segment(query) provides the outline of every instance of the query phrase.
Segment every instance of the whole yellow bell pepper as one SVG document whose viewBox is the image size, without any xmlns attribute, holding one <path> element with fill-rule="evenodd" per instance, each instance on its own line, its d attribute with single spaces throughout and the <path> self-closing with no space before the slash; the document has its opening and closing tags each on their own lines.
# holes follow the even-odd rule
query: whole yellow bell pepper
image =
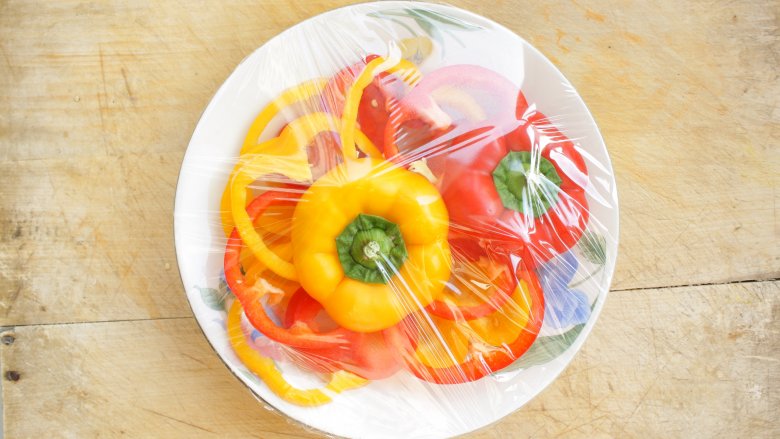
<svg viewBox="0 0 780 439">
<path fill-rule="evenodd" d="M 447 237 L 448 229 L 448 214 L 440 195 L 434 186 L 422 176 L 387 162 L 366 158 L 346 162 L 317 180 L 302 196 L 294 212 L 292 232 L 293 259 L 300 284 L 314 298 L 321 303 L 330 316 L 341 326 L 359 332 L 374 332 L 395 325 L 408 314 L 421 309 L 439 297 L 450 276 L 451 258 Z"/>
<path fill-rule="evenodd" d="M 286 279 L 296 281 L 297 276 L 293 265 L 269 250 L 261 235 L 256 231 L 245 210 L 247 202 L 247 189 L 250 184 L 265 175 L 280 174 L 294 181 L 307 181 L 313 179 L 305 147 L 319 133 L 337 129 L 338 119 L 324 113 L 315 113 L 303 116 L 290 123 L 283 131 L 280 137 L 271 139 L 258 146 L 264 153 L 250 155 L 239 163 L 231 175 L 228 195 L 223 194 L 223 203 L 229 203 L 232 216 L 232 222 L 238 230 L 243 242 L 255 255 L 259 261 L 263 263 L 273 272 Z M 380 154 L 376 148 L 362 132 L 357 129 L 353 137 L 361 150 L 373 154 Z M 358 157 L 356 150 L 353 144 L 354 157 Z M 229 223 L 223 218 L 223 226 Z"/>
</svg>

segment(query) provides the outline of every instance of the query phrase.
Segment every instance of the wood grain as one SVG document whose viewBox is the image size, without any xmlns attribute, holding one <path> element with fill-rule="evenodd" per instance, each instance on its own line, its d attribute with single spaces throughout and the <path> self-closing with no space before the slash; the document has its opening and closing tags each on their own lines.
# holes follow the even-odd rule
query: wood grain
<svg viewBox="0 0 780 439">
<path fill-rule="evenodd" d="M 780 320 L 780 281 L 612 293 L 606 304 L 601 319 L 583 349 L 563 375 L 529 405 L 495 425 L 471 435 L 475 438 L 584 436 L 589 437 L 737 437 L 770 438 L 780 434 L 776 416 L 780 406 L 780 370 L 778 363 Z M 17 371 L 18 381 L 3 380 L 6 437 L 214 437 L 311 437 L 306 430 L 263 408 L 212 352 L 191 318 L 19 327 L 2 335 L 15 337 L 15 342 L 0 349 L 4 372 Z"/>
<path fill-rule="evenodd" d="M 240 2 L 223 8 L 207 3 L 185 7 L 175 2 L 147 4 L 61 2 L 57 3 L 7 2 L 0 5 L 0 173 L 3 177 L 0 193 L 0 325 L 190 316 L 176 267 L 172 236 L 173 199 L 180 162 L 199 116 L 220 84 L 241 59 L 278 32 L 304 18 L 331 8 L 333 2 L 278 2 Z"/>
<path fill-rule="evenodd" d="M 4 408 L 4 437 L 291 437 L 314 435 L 260 406 L 220 362 L 195 326 L 180 285 L 172 241 L 172 209 L 177 173 L 191 133 L 211 96 L 241 59 L 282 30 L 306 18 L 353 1 L 232 0 L 227 2 L 21 1 L 0 1 L 0 324 L 15 341 L 0 346 Z M 611 296 L 591 338 L 562 377 L 522 410 L 472 437 L 779 437 L 780 335 L 780 267 L 780 76 L 780 4 L 776 1 L 704 2 L 555 1 L 551 2 L 448 0 L 453 4 L 492 18 L 527 39 L 555 63 L 580 92 L 599 125 L 611 154 L 620 193 L 621 215 L 620 255 Z"/>
<path fill-rule="evenodd" d="M 0 5 L 0 166 L 4 181 L 0 189 L 0 325 L 186 316 L 190 314 L 179 287 L 171 234 L 172 202 L 179 163 L 197 118 L 220 83 L 244 56 L 287 26 L 346 2 L 236 2 L 217 8 L 207 3 L 182 6 L 175 2 L 125 4 L 117 1 L 101 3 L 59 2 L 6 2 Z M 456 0 L 455 4 L 492 17 L 530 40 L 560 66 L 590 105 L 610 148 L 619 185 L 622 214 L 621 254 L 614 286 L 619 289 L 780 277 L 780 246 L 765 244 L 778 241 L 779 120 L 777 66 L 777 20 L 770 3 L 758 2 L 711 6 L 702 2 L 668 2 L 649 13 L 643 3 L 546 4 L 503 2 L 489 7 L 484 2 Z"/>
</svg>

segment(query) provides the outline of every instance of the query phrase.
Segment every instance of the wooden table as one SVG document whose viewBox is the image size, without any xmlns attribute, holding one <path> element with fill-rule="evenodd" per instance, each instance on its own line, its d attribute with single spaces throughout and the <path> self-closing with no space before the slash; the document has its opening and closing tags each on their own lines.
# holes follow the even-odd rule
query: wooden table
<svg viewBox="0 0 780 439">
<path fill-rule="evenodd" d="M 258 404 L 212 352 L 193 319 L 179 280 L 172 241 L 172 202 L 178 170 L 193 127 L 215 90 L 244 56 L 282 30 L 310 16 L 350 2 L 337 0 L 196 2 L 60 2 L 5 1 L 0 6 L 0 314 L 5 437 L 187 437 L 212 436 L 282 438 L 314 435 Z M 529 40 L 559 66 L 584 97 L 600 126 L 616 169 L 621 205 L 620 257 L 613 287 L 594 332 L 564 375 L 525 408 L 472 437 L 780 437 L 780 183 L 780 43 L 777 1 L 705 2 L 631 2 L 616 0 L 558 2 L 447 0 L 498 21 Z"/>
</svg>

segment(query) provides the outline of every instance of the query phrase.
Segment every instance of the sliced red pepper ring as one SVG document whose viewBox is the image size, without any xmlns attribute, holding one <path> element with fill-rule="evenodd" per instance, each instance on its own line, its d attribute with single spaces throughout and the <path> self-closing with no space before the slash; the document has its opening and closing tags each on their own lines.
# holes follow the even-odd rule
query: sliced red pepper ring
<svg viewBox="0 0 780 439">
<path fill-rule="evenodd" d="M 325 404 L 331 402 L 331 395 L 347 390 L 359 387 L 365 384 L 366 380 L 343 370 L 332 371 L 329 381 L 324 389 L 299 389 L 294 387 L 284 379 L 282 372 L 277 368 L 275 362 L 270 358 L 264 356 L 249 346 L 241 328 L 241 305 L 239 301 L 235 301 L 228 312 L 227 325 L 228 339 L 234 351 L 247 368 L 262 379 L 274 393 L 286 401 L 303 406 L 313 406 Z"/>
<path fill-rule="evenodd" d="M 327 372 L 343 369 L 367 379 L 381 379 L 391 376 L 401 368 L 399 352 L 385 341 L 383 332 L 373 333 L 355 333 L 349 339 L 349 344 L 345 344 L 326 349 L 297 349 L 295 358 L 302 366 L 316 371 Z M 284 320 L 287 327 L 305 327 L 319 333 L 334 329 L 337 325 L 327 314 L 322 305 L 310 296 L 302 288 L 293 295 L 288 304 Z"/>
<path fill-rule="evenodd" d="M 544 300 L 542 290 L 534 273 L 524 268 L 517 271 L 519 282 L 517 291 L 502 309 L 491 315 L 471 321 L 460 321 L 438 320 L 431 316 L 435 337 L 423 328 L 421 322 L 429 320 L 418 315 L 405 321 L 403 330 L 392 335 L 398 346 L 408 346 L 404 358 L 407 369 L 420 379 L 440 384 L 454 384 L 477 380 L 508 366 L 528 350 L 538 335 L 544 316 Z M 461 345 L 463 339 L 468 339 L 470 344 L 468 353 L 464 356 Z"/>
<path fill-rule="evenodd" d="M 507 256 L 489 252 L 482 247 L 475 251 L 470 244 L 473 239 L 461 240 L 450 239 L 450 243 L 452 251 L 459 263 L 454 264 L 451 278 L 444 292 L 444 297 L 433 302 L 427 309 L 430 314 L 447 320 L 472 320 L 487 316 L 501 309 L 514 293 L 517 285 L 517 281 L 511 269 L 511 259 Z"/>
<path fill-rule="evenodd" d="M 224 259 L 224 267 L 226 280 L 232 292 L 242 304 L 246 315 L 251 324 L 262 333 L 272 340 L 294 347 L 318 349 L 326 349 L 349 342 L 354 333 L 342 328 L 320 334 L 298 328 L 292 329 L 282 328 L 276 325 L 266 312 L 262 299 L 268 293 L 257 285 L 248 285 L 245 276 L 241 273 L 240 262 L 240 255 L 243 244 L 237 230 L 234 229 L 227 243 Z M 268 191 L 255 198 L 247 207 L 247 213 L 253 222 L 269 205 L 277 203 L 294 203 L 298 196 L 295 192 Z"/>
<path fill-rule="evenodd" d="M 458 137 L 470 132 L 487 128 L 495 131 L 492 137 L 498 137 L 514 129 L 518 124 L 515 114 L 524 114 L 528 104 L 519 89 L 507 79 L 491 70 L 474 65 L 454 65 L 441 68 L 429 74 L 405 97 L 394 107 L 385 131 L 384 145 L 387 157 L 401 153 L 415 155 L 404 162 L 414 161 L 420 156 L 428 156 L 437 151 L 428 151 L 429 147 L 426 143 L 433 141 L 457 146 Z M 449 139 L 444 135 L 451 132 Z"/>
<path fill-rule="evenodd" d="M 384 133 L 390 112 L 390 108 L 394 106 L 396 101 L 406 92 L 406 88 L 413 86 L 420 80 L 421 76 L 415 65 L 407 61 L 403 61 L 388 71 L 375 76 L 363 91 L 358 108 L 357 117 L 357 123 L 360 128 L 379 150 L 383 150 Z M 380 57 L 376 55 L 369 55 L 362 61 L 341 70 L 328 82 L 322 93 L 323 106 L 334 114 L 341 116 L 347 96 L 346 93 L 368 63 Z"/>
</svg>

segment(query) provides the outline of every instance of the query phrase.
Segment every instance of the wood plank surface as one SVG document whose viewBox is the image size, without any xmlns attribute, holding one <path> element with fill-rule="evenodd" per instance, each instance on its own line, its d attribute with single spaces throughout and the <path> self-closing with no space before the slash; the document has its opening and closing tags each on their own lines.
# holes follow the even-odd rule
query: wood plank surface
<svg viewBox="0 0 780 439">
<path fill-rule="evenodd" d="M 242 2 L 218 8 L 214 2 L 186 5 L 177 2 L 62 2 L 0 2 L 0 184 L 0 325 L 190 316 L 179 280 L 172 239 L 173 197 L 181 160 L 196 122 L 216 89 L 241 60 L 263 42 L 302 19 L 337 6 L 332 2 Z"/>
<path fill-rule="evenodd" d="M 492 426 L 469 436 L 475 438 L 624 437 L 733 437 L 772 438 L 780 434 L 776 416 L 780 407 L 779 339 L 780 282 L 757 282 L 714 286 L 704 286 L 611 293 L 597 327 L 577 357 L 559 379 L 524 408 Z M 140 321 L 28 326 L 4 332 L 2 337 L 14 336 L 13 344 L 0 344 L 4 371 L 3 394 L 7 437 L 255 437 L 272 438 L 312 436 L 305 429 L 262 407 L 213 353 L 191 318 Z M 9 370 L 18 373 L 17 381 L 8 381 Z"/>
<path fill-rule="evenodd" d="M 172 239 L 173 197 L 180 163 L 196 121 L 218 87 L 245 56 L 282 30 L 308 17 L 355 1 L 323 0 L 231 0 L 226 2 L 26 1 L 0 1 L 0 326 L 6 327 L 1 353 L 5 438 L 50 437 L 308 437 L 314 434 L 263 408 L 227 370 L 206 343 L 191 316 L 178 276 Z M 524 409 L 472 437 L 780 437 L 780 341 L 780 220 L 780 3 L 776 0 L 631 2 L 624 0 L 511 1 L 447 0 L 453 4 L 492 18 L 530 41 L 560 68 L 590 107 L 609 148 L 618 183 L 621 213 L 620 253 L 613 288 L 591 338 L 562 377 Z"/>
<path fill-rule="evenodd" d="M 234 2 L 221 8 L 202 2 L 182 8 L 179 3 L 4 2 L 0 8 L 0 170 L 4 178 L 0 191 L 0 292 L 0 325 L 187 316 L 189 312 L 178 283 L 171 232 L 172 202 L 179 163 L 197 118 L 220 83 L 246 54 L 289 25 L 343 2 Z M 614 287 L 620 289 L 780 277 L 780 246 L 766 243 L 778 242 L 779 88 L 777 77 L 778 33 L 770 2 L 750 2 L 710 6 L 709 2 L 669 2 L 653 6 L 652 14 L 643 3 L 548 4 L 499 2 L 493 7 L 477 1 L 457 1 L 453 4 L 484 13 L 527 38 L 555 61 L 583 95 L 600 125 L 614 161 L 620 192 L 622 228 L 619 261 Z"/>
</svg>

